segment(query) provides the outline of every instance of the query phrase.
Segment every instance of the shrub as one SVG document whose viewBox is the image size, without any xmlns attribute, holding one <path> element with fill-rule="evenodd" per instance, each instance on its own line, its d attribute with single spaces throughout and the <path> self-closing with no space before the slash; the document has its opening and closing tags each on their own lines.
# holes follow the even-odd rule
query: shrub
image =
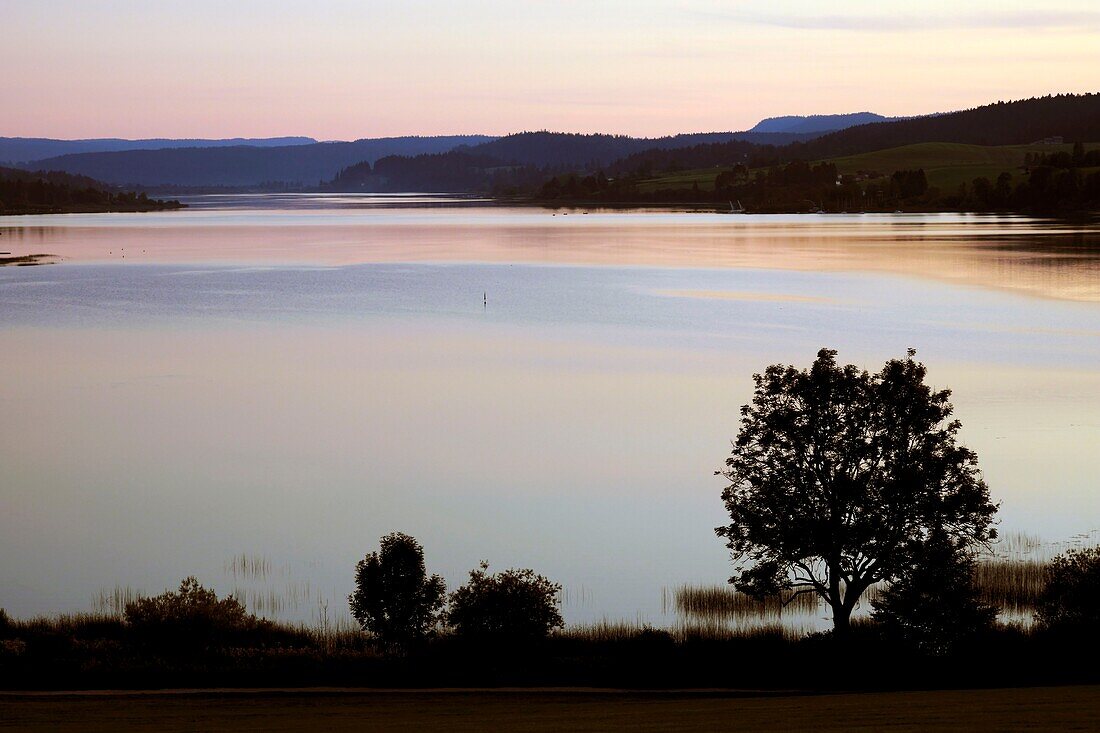
<svg viewBox="0 0 1100 733">
<path fill-rule="evenodd" d="M 204 588 L 193 575 L 183 580 L 176 592 L 168 591 L 158 596 L 138 599 L 127 604 L 123 613 L 127 624 L 140 640 L 168 646 L 179 647 L 193 646 L 197 649 L 225 643 L 234 634 L 256 628 L 265 623 L 248 613 L 238 599 L 232 596 L 219 600 L 214 591 Z"/>
<path fill-rule="evenodd" d="M 446 590 L 442 577 L 438 575 L 427 576 L 422 546 L 412 537 L 402 533 L 393 533 L 380 539 L 380 551 L 371 553 L 357 564 L 355 575 L 356 590 L 348 597 L 352 615 L 366 631 L 373 633 L 383 645 L 391 650 L 401 649 L 425 638 L 438 623 Z"/>
<path fill-rule="evenodd" d="M 952 651 L 960 642 L 990 628 L 996 617 L 996 609 L 981 602 L 980 591 L 974 582 L 975 560 L 967 550 L 953 543 L 945 532 L 934 531 L 913 555 L 915 559 L 873 602 L 873 618 L 881 624 L 886 634 L 926 654 L 943 655 Z"/>
<path fill-rule="evenodd" d="M 1072 550 L 1053 559 L 1047 569 L 1045 587 L 1040 596 L 1036 619 L 1042 626 L 1049 629 L 1082 631 L 1095 634 L 1100 626 L 1100 546 L 1090 548 Z"/>
<path fill-rule="evenodd" d="M 544 638 L 554 629 L 563 627 L 564 623 L 558 608 L 557 596 L 562 587 L 529 569 L 511 569 L 495 574 L 488 574 L 488 563 L 482 562 L 479 568 L 470 572 L 469 581 L 451 595 L 448 622 L 460 636 L 497 639 L 530 640 Z"/>
</svg>

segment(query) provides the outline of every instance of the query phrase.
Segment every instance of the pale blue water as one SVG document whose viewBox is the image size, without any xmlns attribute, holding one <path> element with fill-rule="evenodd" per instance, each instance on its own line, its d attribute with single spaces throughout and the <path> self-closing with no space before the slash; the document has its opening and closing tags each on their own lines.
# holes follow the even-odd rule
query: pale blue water
<svg viewBox="0 0 1100 733">
<path fill-rule="evenodd" d="M 685 582 L 722 583 L 728 572 L 726 552 L 711 530 L 724 519 L 714 470 L 723 462 L 754 372 L 773 362 L 808 364 L 820 346 L 839 348 L 841 358 L 872 368 L 914 346 L 936 385 L 953 387 L 965 438 L 978 452 L 994 495 L 1002 500 L 1003 526 L 1059 539 L 1100 526 L 1100 366 L 1100 304 L 1020 293 L 1018 268 L 947 279 L 872 268 L 701 267 L 642 264 L 532 264 L 528 262 L 376 262 L 337 266 L 248 257 L 245 265 L 187 257 L 175 262 L 68 261 L 56 266 L 0 269 L 0 603 L 17 615 L 87 608 L 94 592 L 118 584 L 156 591 L 193 572 L 225 592 L 241 585 L 226 574 L 225 561 L 242 552 L 267 556 L 282 574 L 266 582 L 277 591 L 308 585 L 309 591 L 281 616 L 309 619 L 326 598 L 333 614 L 342 613 L 354 563 L 388 530 L 411 531 L 426 544 L 429 565 L 455 585 L 483 557 L 499 567 L 530 564 L 570 589 L 565 615 L 573 622 L 607 618 L 663 622 L 660 588 Z M 142 246 L 189 236 L 184 214 L 169 235 L 128 215 L 96 237 L 139 228 Z M 515 236 L 512 213 L 471 210 L 478 229 L 460 241 Z M 40 251 L 61 251 L 88 223 L 56 226 L 24 235 Z M 602 218 L 596 234 L 617 245 L 650 236 L 647 221 L 625 216 L 622 230 Z M 259 209 L 249 211 L 240 236 L 263 241 L 282 225 Z M 1094 260 L 1049 263 L 1078 285 L 1089 287 Z M 447 210 L 438 221 L 417 222 L 447 239 L 464 210 Z M 662 214 L 660 226 L 694 227 L 690 214 Z M 375 235 L 368 212 L 354 211 L 364 242 Z M 402 240 L 387 230 L 388 246 L 400 252 Z"/>
</svg>

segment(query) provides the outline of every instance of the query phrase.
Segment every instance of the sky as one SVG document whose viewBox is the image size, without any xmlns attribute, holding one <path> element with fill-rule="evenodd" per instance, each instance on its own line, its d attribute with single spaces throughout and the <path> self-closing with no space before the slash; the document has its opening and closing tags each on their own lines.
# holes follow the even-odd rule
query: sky
<svg viewBox="0 0 1100 733">
<path fill-rule="evenodd" d="M 767 116 L 872 111 L 888 115 L 915 115 L 1058 92 L 1100 91 L 1100 4 L 1093 0 L 990 0 L 902 2 L 891 0 L 726 0 L 536 0 L 394 1 L 358 0 L 192 0 L 174 3 L 124 0 L 0 0 L 0 136 L 83 137 L 253 137 L 295 135 L 340 139 L 415 134 L 496 134 L 539 129 L 655 136 L 680 132 L 742 130 Z"/>
</svg>

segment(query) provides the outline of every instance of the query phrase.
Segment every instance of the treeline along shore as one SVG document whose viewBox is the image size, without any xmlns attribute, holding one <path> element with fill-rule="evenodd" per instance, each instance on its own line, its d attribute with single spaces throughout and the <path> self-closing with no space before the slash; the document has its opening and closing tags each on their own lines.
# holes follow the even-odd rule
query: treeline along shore
<svg viewBox="0 0 1100 733">
<path fill-rule="evenodd" d="M 118 212 L 142 212 L 178 209 L 186 207 L 177 200 L 163 200 L 151 198 L 144 192 L 121 190 L 90 178 L 57 171 L 29 171 L 0 167 L 0 215 Z"/>
<path fill-rule="evenodd" d="M 15 620 L 0 611 L 0 687 L 14 689 L 337 685 L 387 687 L 571 686 L 841 690 L 1012 686 L 1100 682 L 1100 665 L 1092 652 L 1100 641 L 1100 548 L 1083 543 L 1042 561 L 988 559 L 997 546 L 1019 553 L 1035 543 L 1025 536 L 998 538 L 995 504 L 978 468 L 977 455 L 960 443 L 948 390 L 932 390 L 913 351 L 873 372 L 836 362 L 836 352 L 824 348 L 808 368 L 777 364 L 754 376 L 754 398 L 743 408 L 739 433 L 719 474 L 726 484 L 720 495 L 730 521 L 714 530 L 733 557 L 729 589 L 681 588 L 674 604 L 687 621 L 668 629 L 632 624 L 566 626 L 561 611 L 562 585 L 526 567 L 494 571 L 483 562 L 453 591 L 430 569 L 420 542 L 398 531 L 387 535 L 348 572 L 348 607 L 354 623 L 330 623 L 327 611 L 312 626 L 281 623 L 257 617 L 234 595 L 220 597 L 193 577 L 156 597 L 119 592 L 107 609 L 84 614 Z M 807 634 L 782 623 L 786 610 L 828 615 L 832 629 Z M 243 559 L 244 566 L 264 569 L 264 561 Z"/>
</svg>

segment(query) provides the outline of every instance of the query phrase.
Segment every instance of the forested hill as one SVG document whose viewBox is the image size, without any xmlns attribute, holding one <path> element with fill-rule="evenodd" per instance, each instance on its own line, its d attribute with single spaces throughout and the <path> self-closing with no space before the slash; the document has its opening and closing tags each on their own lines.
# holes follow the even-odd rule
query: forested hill
<svg viewBox="0 0 1100 733">
<path fill-rule="evenodd" d="M 1056 137 L 1069 141 L 1084 140 L 1100 140 L 1100 94 L 1051 96 L 1010 102 L 1001 102 L 958 112 L 859 125 L 817 136 L 812 139 L 764 146 L 748 146 L 739 140 L 715 142 L 672 150 L 651 149 L 624 157 L 607 168 L 608 174 L 634 173 L 641 170 L 664 171 L 732 165 L 740 161 L 756 165 L 780 164 L 798 160 L 820 160 L 922 143 L 961 143 L 987 146 L 1025 144 Z"/>
<path fill-rule="evenodd" d="M 0 163 L 14 165 L 21 163 L 77 153 L 114 152 L 123 150 L 239 146 L 272 147 L 318 143 L 314 138 L 292 136 L 271 138 L 187 139 L 154 138 L 148 139 L 95 138 L 66 140 L 46 138 L 0 137 Z"/>
<path fill-rule="evenodd" d="M 113 189 L 94 179 L 58 171 L 29 171 L 4 167 L 0 167 L 0 215 L 87 212 L 128 211 L 146 211 L 181 208 L 179 201 L 166 201 L 149 198 L 146 194 Z"/>
<path fill-rule="evenodd" d="M 488 156 L 500 162 L 515 165 L 556 166 L 606 166 L 629 155 L 652 149 L 664 150 L 684 148 L 707 143 L 723 143 L 736 140 L 764 144 L 782 145 L 810 139 L 820 133 L 719 132 L 682 134 L 657 138 L 639 138 L 621 135 L 563 133 L 540 131 L 511 134 L 480 145 L 466 151 L 481 156 Z"/>
<path fill-rule="evenodd" d="M 541 131 L 513 134 L 473 147 L 460 147 L 446 153 L 411 156 L 387 156 L 372 163 L 364 161 L 341 171 L 325 188 L 336 190 L 408 190 L 464 192 L 498 190 L 502 187 L 514 190 L 539 183 L 554 172 L 594 171 L 601 168 L 613 168 L 624 160 L 631 161 L 650 152 L 657 154 L 712 145 L 722 145 L 725 149 L 738 151 L 737 161 L 763 143 L 781 145 L 811 138 L 812 134 L 722 132 L 683 134 L 659 138 L 643 138 L 598 134 L 578 134 Z"/>
<path fill-rule="evenodd" d="M 266 183 L 312 186 L 331 179 L 342 169 L 364 160 L 372 162 L 388 155 L 412 155 L 443 152 L 465 145 L 476 145 L 494 139 L 484 135 L 460 135 L 456 136 L 372 138 L 354 141 L 263 147 L 247 145 L 203 148 L 178 148 L 73 154 L 35 161 L 33 167 L 86 175 L 111 184 L 145 186 L 254 186 Z"/>
<path fill-rule="evenodd" d="M 919 143 L 934 142 L 960 143 L 991 146 L 998 145 L 1025 144 L 1051 137 L 1063 137 L 1066 141 L 1083 140 L 1100 140 L 1100 93 L 1079 95 L 1060 95 L 997 103 L 951 113 L 857 126 L 824 135 L 811 141 L 791 144 L 786 151 L 786 157 L 813 160 L 861 153 Z"/>
</svg>

